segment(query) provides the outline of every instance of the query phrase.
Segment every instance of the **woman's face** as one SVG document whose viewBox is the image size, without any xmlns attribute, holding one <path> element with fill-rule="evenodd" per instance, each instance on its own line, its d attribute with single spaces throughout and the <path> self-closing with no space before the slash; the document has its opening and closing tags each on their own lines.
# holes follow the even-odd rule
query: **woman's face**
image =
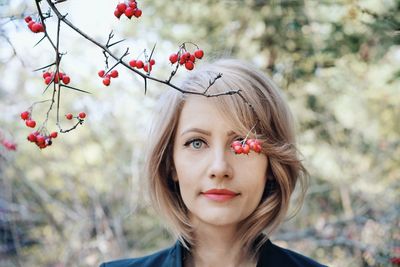
<svg viewBox="0 0 400 267">
<path fill-rule="evenodd" d="M 233 127 L 221 115 L 213 102 L 202 96 L 190 96 L 184 104 L 179 121 L 174 141 L 173 158 L 176 174 L 173 179 L 179 182 L 181 196 L 190 213 L 191 220 L 195 225 L 204 224 L 220 226 L 235 225 L 249 216 L 257 208 L 262 196 L 266 182 L 267 156 L 251 152 L 247 155 L 235 155 L 230 146 L 233 141 L 242 138 L 233 132 Z"/>
</svg>

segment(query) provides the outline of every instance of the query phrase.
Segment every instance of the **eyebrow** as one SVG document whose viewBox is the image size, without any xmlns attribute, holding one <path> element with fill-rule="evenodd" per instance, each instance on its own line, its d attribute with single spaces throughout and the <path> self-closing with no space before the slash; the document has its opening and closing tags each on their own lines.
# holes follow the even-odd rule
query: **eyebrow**
<svg viewBox="0 0 400 267">
<path fill-rule="evenodd" d="M 183 136 L 183 135 L 191 132 L 195 132 L 203 134 L 209 136 L 211 135 L 211 132 L 198 128 L 190 128 L 186 130 L 181 133 L 181 136 Z M 233 131 L 229 131 L 227 134 L 227 136 L 231 136 L 237 134 Z"/>
</svg>

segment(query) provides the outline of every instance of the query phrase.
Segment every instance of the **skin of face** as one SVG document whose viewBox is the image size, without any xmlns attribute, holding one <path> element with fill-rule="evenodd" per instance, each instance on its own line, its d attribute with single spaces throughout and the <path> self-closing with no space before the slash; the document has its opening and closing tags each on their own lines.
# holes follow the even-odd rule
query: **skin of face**
<svg viewBox="0 0 400 267">
<path fill-rule="evenodd" d="M 252 152 L 247 155 L 240 154 L 236 155 L 230 146 L 233 141 L 245 138 L 234 133 L 232 125 L 219 113 L 215 103 L 202 96 L 190 96 L 184 104 L 179 120 L 173 147 L 173 159 L 175 170 L 174 180 L 178 182 L 182 198 L 189 211 L 189 217 L 193 225 L 222 226 L 236 227 L 238 223 L 248 217 L 256 208 L 261 200 L 266 181 L 266 172 L 268 163 L 266 154 Z M 227 189 L 235 193 L 234 197 L 220 198 L 207 197 L 206 192 L 212 189 Z"/>
</svg>

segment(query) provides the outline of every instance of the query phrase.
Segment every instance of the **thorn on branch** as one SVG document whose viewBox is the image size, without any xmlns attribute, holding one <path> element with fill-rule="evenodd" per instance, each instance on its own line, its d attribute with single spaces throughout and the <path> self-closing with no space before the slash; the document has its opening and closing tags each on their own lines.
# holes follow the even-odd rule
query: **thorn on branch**
<svg viewBox="0 0 400 267">
<path fill-rule="evenodd" d="M 204 94 L 206 94 L 209 89 L 216 81 L 217 80 L 222 77 L 222 73 L 217 73 L 219 74 L 215 77 L 214 78 L 214 79 L 209 81 L 209 85 L 208 86 L 203 93 Z"/>
</svg>

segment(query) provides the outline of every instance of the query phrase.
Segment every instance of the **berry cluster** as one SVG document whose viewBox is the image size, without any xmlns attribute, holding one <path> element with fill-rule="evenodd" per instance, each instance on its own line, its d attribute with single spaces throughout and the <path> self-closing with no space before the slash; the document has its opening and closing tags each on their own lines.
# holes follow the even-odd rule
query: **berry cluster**
<svg viewBox="0 0 400 267">
<path fill-rule="evenodd" d="M 24 18 L 25 22 L 27 23 L 28 27 L 31 31 L 35 33 L 44 32 L 44 28 L 42 23 L 34 21 L 31 17 L 32 16 L 28 16 Z"/>
<path fill-rule="evenodd" d="M 190 52 L 181 50 L 177 53 L 171 54 L 169 58 L 171 64 L 175 64 L 175 63 L 179 62 L 180 65 L 184 65 L 187 70 L 193 70 L 196 59 L 201 59 L 204 55 L 204 54 L 203 50 L 199 49 L 192 54 Z"/>
<path fill-rule="evenodd" d="M 246 155 L 252 150 L 257 153 L 260 153 L 262 150 L 261 142 L 259 140 L 255 139 L 248 139 L 245 141 L 236 141 L 232 142 L 231 147 L 235 153 L 236 154 L 246 154 Z"/>
<path fill-rule="evenodd" d="M 105 86 L 109 86 L 111 82 L 111 78 L 116 78 L 120 75 L 119 74 L 117 70 L 112 70 L 110 73 L 106 74 L 105 70 L 101 70 L 98 72 L 98 76 L 101 78 L 103 78 L 103 83 Z"/>
<path fill-rule="evenodd" d="M 1 142 L 1 143 L 7 150 L 11 150 L 15 151 L 16 149 L 16 144 L 13 142 L 9 140 L 5 139 L 4 138 Z"/>
<path fill-rule="evenodd" d="M 34 128 L 36 125 L 36 121 L 31 118 L 31 113 L 29 111 L 25 111 L 20 114 L 21 119 L 24 120 L 27 127 Z"/>
<path fill-rule="evenodd" d="M 82 120 L 86 118 L 86 113 L 84 112 L 80 112 L 77 117 L 79 120 Z M 74 116 L 72 115 L 74 114 L 69 113 L 65 115 L 66 119 L 71 120 L 72 120 Z"/>
<path fill-rule="evenodd" d="M 150 73 L 152 69 L 154 64 L 155 64 L 155 60 L 154 59 L 150 59 L 150 60 L 146 62 L 147 61 L 143 62 L 142 60 L 136 60 L 134 59 L 130 61 L 129 64 L 132 68 L 142 69 L 149 74 Z"/>
<path fill-rule="evenodd" d="M 36 144 L 40 149 L 46 148 L 46 147 L 51 145 L 53 141 L 51 140 L 57 138 L 58 134 L 57 132 L 53 132 L 49 134 L 43 133 L 41 133 L 37 131 L 36 131 L 31 133 L 27 136 L 27 140 L 31 142 Z"/>
<path fill-rule="evenodd" d="M 130 1 L 125 1 L 118 4 L 114 12 L 115 17 L 116 17 L 119 19 L 123 14 L 129 19 L 131 19 L 132 16 L 136 16 L 134 17 L 139 18 L 142 14 L 142 10 L 141 10 L 137 7 L 137 3 L 136 0 L 128 0 Z"/>
<path fill-rule="evenodd" d="M 66 85 L 70 83 L 70 77 L 64 73 L 60 72 L 56 72 L 55 74 L 52 72 L 47 71 L 42 74 L 43 78 L 46 85 L 50 84 L 53 80 L 54 82 L 54 83 L 58 84 L 60 80 Z"/>
</svg>

